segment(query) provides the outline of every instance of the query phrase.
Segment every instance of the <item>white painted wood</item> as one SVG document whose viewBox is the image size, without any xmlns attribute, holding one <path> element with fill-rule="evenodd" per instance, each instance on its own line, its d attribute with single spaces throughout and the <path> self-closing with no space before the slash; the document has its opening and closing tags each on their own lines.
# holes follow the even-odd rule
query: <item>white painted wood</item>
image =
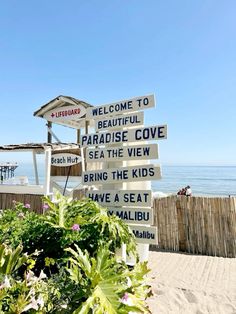
<svg viewBox="0 0 236 314">
<path fill-rule="evenodd" d="M 67 176 L 51 176 L 51 186 L 58 190 L 62 195 L 63 193 L 67 196 L 72 196 L 74 190 L 82 189 L 83 187 L 83 185 L 81 183 L 81 177 L 77 176 L 70 176 L 68 182 L 69 188 L 67 187 L 64 192 L 64 189 L 65 183 L 67 179 Z M 61 182 L 63 185 L 62 187 L 60 184 Z M 72 188 L 71 183 L 73 183 L 73 187 Z"/>
<path fill-rule="evenodd" d="M 81 162 L 82 160 L 81 156 L 75 155 L 77 154 L 67 153 L 57 153 L 59 154 L 55 154 L 51 155 L 51 165 L 54 166 L 65 167 L 75 165 Z"/>
<path fill-rule="evenodd" d="M 49 121 L 57 123 L 59 121 L 77 120 L 78 119 L 82 117 L 86 114 L 86 109 L 84 106 L 80 105 L 72 105 L 70 106 L 65 106 L 57 108 L 56 108 L 45 113 L 43 117 L 44 118 Z"/>
<path fill-rule="evenodd" d="M 135 236 L 137 243 L 157 244 L 158 244 L 157 229 L 157 227 L 151 227 L 140 225 L 133 225 L 129 224 L 129 226 Z"/>
<path fill-rule="evenodd" d="M 51 127 L 47 127 L 47 131 L 52 135 L 52 138 L 53 136 L 55 140 L 59 143 L 61 143 L 60 139 L 58 138 L 54 132 L 53 132 Z"/>
<path fill-rule="evenodd" d="M 22 194 L 35 194 L 44 195 L 44 187 L 40 185 L 12 185 L 14 184 L 9 185 L 1 184 L 0 187 L 0 193 L 5 193 Z"/>
<path fill-rule="evenodd" d="M 113 117 L 108 117 L 103 119 L 95 120 L 95 129 L 96 131 L 111 130 L 125 128 L 133 126 L 143 125 L 144 119 L 144 113 L 142 112 L 136 112 L 129 114 L 121 115 Z"/>
<path fill-rule="evenodd" d="M 39 185 L 39 181 L 38 170 L 37 165 L 36 152 L 34 151 L 32 152 L 33 156 L 33 162 L 35 177 L 35 184 L 38 185 Z"/>
<path fill-rule="evenodd" d="M 72 120 L 61 120 L 53 123 L 58 123 L 56 124 L 61 125 L 71 128 L 76 129 L 80 129 L 82 127 L 79 119 L 78 121 Z"/>
<path fill-rule="evenodd" d="M 155 126 L 145 127 L 129 129 L 125 130 L 119 130 L 111 132 L 105 132 L 83 135 L 81 137 L 81 147 L 93 146 L 97 146 L 113 144 L 136 142 L 136 143 L 144 141 L 167 139 L 167 125 L 157 125 Z"/>
<path fill-rule="evenodd" d="M 142 208 L 136 207 L 138 208 L 122 207 L 109 207 L 108 212 L 111 216 L 113 214 L 117 216 L 121 219 L 125 221 L 126 223 L 137 224 L 152 225 L 153 223 L 153 209 L 151 208 Z"/>
<path fill-rule="evenodd" d="M 104 170 L 89 171 L 85 171 L 82 175 L 82 183 L 85 185 L 100 185 L 112 183 L 114 184 L 118 184 L 122 182 L 132 182 L 139 181 L 156 180 L 161 179 L 161 170 L 159 165 L 150 164 L 150 165 L 135 166 L 118 168 L 112 168 Z"/>
<path fill-rule="evenodd" d="M 132 112 L 136 111 L 150 108 L 155 107 L 155 100 L 154 95 L 147 95 L 119 101 L 113 103 L 100 106 L 87 108 L 86 120 L 87 119 L 97 119 L 106 116 L 112 116 L 125 113 Z"/>
<path fill-rule="evenodd" d="M 150 180 L 148 181 L 131 182 L 127 182 L 125 183 L 125 187 L 127 190 L 132 189 L 143 190 L 143 191 L 152 189 L 151 188 L 151 182 Z M 140 262 L 141 261 L 143 261 L 148 260 L 149 252 L 149 244 L 145 243 L 138 243 L 137 246 L 137 250 Z M 145 160 L 129 160 L 126 162 L 126 166 L 135 166 L 140 164 L 142 165 L 147 164 L 145 165 L 150 164 L 150 160 L 148 158 Z M 126 262 L 130 265 L 135 265 L 136 263 L 136 258 L 134 255 L 130 254 L 131 255 L 127 256 Z M 141 142 L 140 145 L 143 144 L 143 145 L 148 143 L 146 142 Z"/>
<path fill-rule="evenodd" d="M 67 177 L 68 176 L 51 176 L 51 180 L 55 181 L 56 182 L 65 182 Z M 70 176 L 69 178 L 70 182 L 78 182 L 78 184 L 81 183 L 82 179 L 82 177 L 80 176 Z"/>
<path fill-rule="evenodd" d="M 47 148 L 45 151 L 45 174 L 44 189 L 44 193 L 45 195 L 49 195 L 51 192 L 50 186 L 51 182 L 50 181 L 51 165 L 51 148 Z"/>
<path fill-rule="evenodd" d="M 143 160 L 158 159 L 158 145 L 156 144 L 147 144 L 143 145 L 132 145 L 119 147 L 115 147 L 92 149 L 87 149 L 86 154 L 86 158 L 87 162 L 99 162 L 114 161 L 121 160 L 119 161 L 132 160 Z"/>
<path fill-rule="evenodd" d="M 72 99 L 66 98 L 62 96 L 60 96 L 60 100 L 65 102 L 66 103 L 70 103 L 71 105 L 75 105 L 76 104 Z"/>
<path fill-rule="evenodd" d="M 74 190 L 69 190 L 67 189 L 64 191 L 64 187 L 61 186 L 55 182 L 51 182 L 53 188 L 54 188 L 60 192 L 62 194 L 64 193 L 64 196 L 71 196 L 71 192 Z"/>
<path fill-rule="evenodd" d="M 81 148 L 81 152 L 82 164 L 82 174 L 85 170 L 85 163 L 88 161 L 86 160 L 85 159 L 85 150 L 87 149 Z"/>
<path fill-rule="evenodd" d="M 109 207 L 110 205 L 111 207 L 118 206 L 129 206 L 141 208 L 146 207 L 151 207 L 152 203 L 152 191 L 150 190 L 98 190 L 95 190 L 91 191 L 87 191 L 86 194 L 87 197 L 92 199 L 92 200 L 97 202 L 102 205 Z"/>
</svg>

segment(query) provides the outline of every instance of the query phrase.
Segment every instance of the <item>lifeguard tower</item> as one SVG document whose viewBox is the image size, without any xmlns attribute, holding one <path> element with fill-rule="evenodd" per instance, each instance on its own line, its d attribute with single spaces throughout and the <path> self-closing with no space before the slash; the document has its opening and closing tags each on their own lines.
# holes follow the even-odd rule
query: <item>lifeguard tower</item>
<svg viewBox="0 0 236 314">
<path fill-rule="evenodd" d="M 42 118 L 46 120 L 47 134 L 47 142 L 43 143 L 32 143 L 16 145 L 8 145 L 0 146 L 0 152 L 28 152 L 32 154 L 32 158 L 35 177 L 33 182 L 29 182 L 27 176 L 14 177 L 14 170 L 9 163 L 7 169 L 5 164 L 0 170 L 1 174 L 0 197 L 0 209 L 12 208 L 12 201 L 18 201 L 31 204 L 33 208 L 38 208 L 39 213 L 42 208 L 42 195 L 51 196 L 56 189 L 64 195 L 69 195 L 76 197 L 81 195 L 81 174 L 85 166 L 83 157 L 81 153 L 79 142 L 80 134 L 84 132 L 86 134 L 89 128 L 89 121 L 86 120 L 86 109 L 92 105 L 75 98 L 60 95 L 42 106 L 34 114 L 34 116 Z M 53 131 L 53 124 L 57 124 L 66 127 L 75 129 L 77 136 L 77 143 L 62 143 Z M 41 185 L 39 181 L 37 155 L 44 154 L 44 181 Z M 19 166 L 18 163 L 15 167 Z"/>
</svg>

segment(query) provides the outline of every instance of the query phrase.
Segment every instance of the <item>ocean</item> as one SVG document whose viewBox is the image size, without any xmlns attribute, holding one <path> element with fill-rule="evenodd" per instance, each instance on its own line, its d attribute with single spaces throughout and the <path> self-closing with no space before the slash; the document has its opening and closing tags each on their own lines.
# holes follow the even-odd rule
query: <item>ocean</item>
<svg viewBox="0 0 236 314">
<path fill-rule="evenodd" d="M 203 195 L 236 196 L 236 166 L 173 166 L 161 165 L 162 173 L 162 179 L 157 181 L 152 181 L 152 187 L 153 191 L 160 191 L 164 193 L 172 193 L 176 194 L 180 189 L 190 184 L 193 195 Z M 15 176 L 27 175 L 30 183 L 34 183 L 34 172 L 33 167 L 31 164 L 19 162 L 19 165 L 15 172 Z M 42 184 L 44 179 L 44 168 L 43 164 L 38 164 L 40 184 Z"/>
<path fill-rule="evenodd" d="M 190 184 L 193 195 L 203 195 L 236 196 L 236 166 L 162 166 L 162 179 L 158 181 L 153 182 L 152 185 L 154 191 L 161 191 L 165 193 L 176 193 L 182 188 Z"/>
</svg>

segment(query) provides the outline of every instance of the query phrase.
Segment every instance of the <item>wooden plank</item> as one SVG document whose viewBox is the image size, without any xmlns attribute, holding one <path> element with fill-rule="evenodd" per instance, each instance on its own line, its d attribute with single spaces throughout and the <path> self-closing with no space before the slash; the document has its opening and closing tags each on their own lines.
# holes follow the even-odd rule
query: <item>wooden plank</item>
<svg viewBox="0 0 236 314">
<path fill-rule="evenodd" d="M 127 206 L 150 207 L 152 203 L 152 191 L 150 190 L 142 191 L 144 190 L 115 190 L 117 191 L 111 190 L 97 190 L 93 191 L 88 191 L 86 192 L 86 196 L 94 201 L 95 201 L 102 205 L 109 206 Z"/>
<path fill-rule="evenodd" d="M 53 166 L 66 167 L 70 166 L 75 165 L 81 162 L 82 160 L 81 156 L 75 155 L 77 154 L 67 153 L 60 153 L 56 154 L 52 154 L 51 157 L 51 165 Z"/>
<path fill-rule="evenodd" d="M 98 119 L 102 117 L 108 116 L 112 116 L 120 114 L 132 112 L 136 111 L 150 108 L 155 107 L 155 102 L 154 95 L 149 95 L 145 96 L 141 96 L 128 99 L 115 102 L 110 104 L 102 105 L 100 106 L 87 108 L 86 119 Z"/>
<path fill-rule="evenodd" d="M 150 165 L 124 167 L 118 168 L 112 168 L 104 170 L 86 171 L 82 174 L 82 184 L 87 185 L 101 185 L 113 183 L 114 184 L 118 184 L 124 182 L 132 182 L 152 180 L 156 180 L 161 179 L 161 170 L 159 165 L 154 165 L 150 164 Z"/>
<path fill-rule="evenodd" d="M 7 193 L 24 194 L 44 194 L 43 186 L 39 185 L 0 185 L 0 193 L 4 193 L 9 194 Z"/>
<path fill-rule="evenodd" d="M 126 223 L 137 224 L 143 224 L 152 225 L 153 223 L 153 210 L 150 208 L 138 208 L 140 207 L 134 208 L 126 207 L 118 208 L 120 207 L 112 208 L 112 207 L 108 209 L 108 213 L 111 215 L 115 215 L 126 222 Z"/>
<path fill-rule="evenodd" d="M 104 130 L 111 130 L 137 126 L 145 124 L 144 123 L 144 113 L 142 112 L 136 112 L 129 114 L 121 115 L 113 117 L 109 117 L 97 120 L 95 120 L 95 130 L 96 132 Z"/>
<path fill-rule="evenodd" d="M 132 145 L 119 147 L 115 147 L 92 149 L 87 149 L 86 154 L 86 161 L 89 162 L 101 162 L 114 161 L 120 160 L 118 161 L 135 160 L 143 160 L 158 159 L 159 155 L 158 154 L 158 145 L 156 144 L 146 144 L 142 145 Z"/>
<path fill-rule="evenodd" d="M 134 225 L 129 225 L 130 228 L 135 236 L 137 244 L 138 243 L 157 244 L 158 244 L 157 231 L 157 227 L 153 227 Z"/>
<path fill-rule="evenodd" d="M 64 121 L 77 120 L 82 117 L 86 114 L 86 108 L 82 105 L 72 105 L 70 106 L 65 106 L 58 108 L 56 108 L 45 113 L 43 117 L 44 118 L 48 121 L 54 122 L 56 123 L 60 121 Z"/>
<path fill-rule="evenodd" d="M 96 146 L 100 146 L 114 144 L 128 143 L 133 142 L 137 143 L 145 141 L 158 140 L 167 139 L 167 125 L 154 125 L 156 126 L 143 127 L 124 130 L 120 130 L 109 132 L 103 132 L 99 133 L 87 134 L 81 136 L 81 147 Z"/>
<path fill-rule="evenodd" d="M 67 176 L 68 174 L 68 169 L 67 167 L 63 167 L 51 165 L 51 176 Z M 52 157 L 56 154 L 61 153 L 65 153 L 74 154 L 80 158 L 82 158 L 81 155 L 81 150 L 79 149 L 67 149 L 65 150 L 56 150 L 52 152 Z M 77 163 L 79 164 L 72 165 L 70 171 L 70 177 L 75 176 L 81 176 L 82 169 L 82 165 L 81 163 Z"/>
</svg>

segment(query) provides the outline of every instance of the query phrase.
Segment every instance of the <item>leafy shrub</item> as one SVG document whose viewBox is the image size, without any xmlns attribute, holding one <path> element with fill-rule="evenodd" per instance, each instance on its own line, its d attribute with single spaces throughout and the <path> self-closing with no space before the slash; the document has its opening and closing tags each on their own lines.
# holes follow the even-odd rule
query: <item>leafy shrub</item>
<svg viewBox="0 0 236 314">
<path fill-rule="evenodd" d="M 108 215 L 107 210 L 90 200 L 75 201 L 58 195 L 55 203 L 48 198 L 43 198 L 48 209 L 44 215 L 39 215 L 29 210 L 29 204 L 15 203 L 13 209 L 4 211 L 0 219 L 0 243 L 6 243 L 0 247 L 0 258 L 2 249 L 4 259 L 0 263 L 0 309 L 6 313 L 20 313 L 24 312 L 35 313 L 84 313 L 105 314 L 134 312 L 139 313 L 149 313 L 144 300 L 149 294 L 151 288 L 144 283 L 144 277 L 148 271 L 146 263 L 138 263 L 131 271 L 125 263 L 117 261 L 115 253 L 122 243 L 126 243 L 128 252 L 135 253 L 135 243 L 133 234 L 125 223 L 117 217 Z M 8 261 L 12 261 L 12 266 L 6 267 Z M 2 269 L 8 269 L 8 278 Z M 13 263 L 18 259 L 19 265 Z M 6 245 L 10 246 L 6 250 Z"/>
</svg>

